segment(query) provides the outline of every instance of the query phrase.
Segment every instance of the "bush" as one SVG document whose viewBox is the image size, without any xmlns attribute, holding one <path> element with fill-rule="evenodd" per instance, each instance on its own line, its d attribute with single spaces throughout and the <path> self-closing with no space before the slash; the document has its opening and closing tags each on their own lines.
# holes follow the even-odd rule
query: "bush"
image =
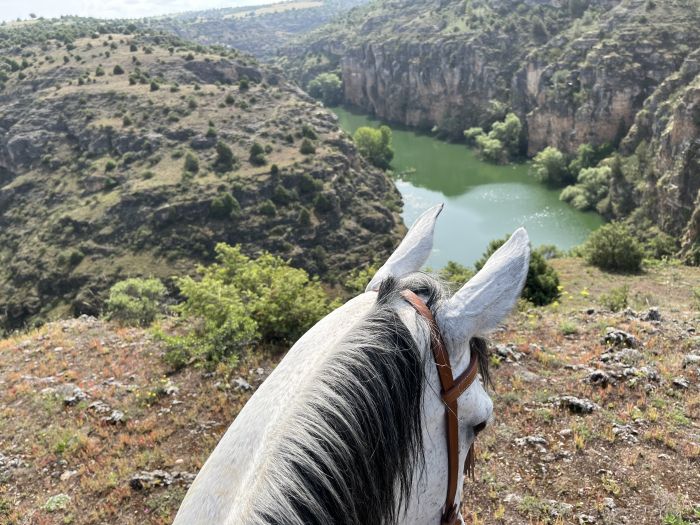
<svg viewBox="0 0 700 525">
<path fill-rule="evenodd" d="M 567 167 L 567 160 L 564 154 L 554 147 L 549 146 L 536 154 L 533 160 L 532 167 L 532 171 L 536 179 L 541 182 L 559 186 L 563 186 L 573 181 Z"/>
<path fill-rule="evenodd" d="M 476 146 L 476 140 L 479 136 L 484 135 L 484 130 L 480 127 L 473 127 L 464 131 L 464 136 L 468 144 L 472 146 Z"/>
<path fill-rule="evenodd" d="M 300 148 L 300 152 L 305 155 L 307 155 L 314 154 L 316 150 L 313 144 L 309 139 L 305 138 L 302 142 Z"/>
<path fill-rule="evenodd" d="M 393 158 L 394 154 L 391 144 L 392 136 L 392 131 L 388 126 L 383 125 L 378 128 L 366 127 L 361 127 L 356 130 L 353 136 L 355 142 L 359 153 L 375 166 L 381 169 L 386 169 L 390 167 L 390 163 Z"/>
<path fill-rule="evenodd" d="M 342 83 L 338 75 L 334 73 L 321 73 L 314 78 L 308 85 L 308 91 L 311 96 L 322 101 L 327 106 L 334 106 L 339 104 L 342 100 L 343 91 L 342 87 Z"/>
<path fill-rule="evenodd" d="M 629 287 L 626 285 L 612 289 L 606 294 L 601 295 L 599 299 L 600 304 L 613 312 L 617 312 L 627 308 L 628 304 Z"/>
<path fill-rule="evenodd" d="M 252 164 L 257 165 L 265 165 L 267 161 L 264 148 L 258 142 L 254 142 L 250 149 L 249 154 L 249 160 Z"/>
<path fill-rule="evenodd" d="M 119 282 L 111 287 L 106 306 L 106 310 L 109 318 L 123 324 L 135 326 L 146 326 L 152 323 L 161 310 L 166 291 L 165 287 L 159 279 L 155 278 L 144 279 L 140 278 L 131 278 Z"/>
<path fill-rule="evenodd" d="M 608 193 L 609 183 L 612 172 L 610 167 L 606 166 L 600 166 L 593 168 L 584 168 L 579 172 L 577 184 L 565 188 L 560 195 L 560 199 L 571 204 L 576 208 L 583 211 L 594 209 L 601 203 Z"/>
<path fill-rule="evenodd" d="M 156 91 L 160 89 L 160 87 L 158 83 L 154 81 L 151 81 L 150 84 L 150 90 L 151 92 Z"/>
<path fill-rule="evenodd" d="M 199 169 L 199 161 L 197 156 L 193 152 L 188 152 L 185 157 L 184 168 L 186 172 L 194 174 L 198 173 Z"/>
<path fill-rule="evenodd" d="M 105 172 L 110 172 L 115 170 L 117 166 L 117 164 L 114 160 L 110 159 L 105 163 Z"/>
<path fill-rule="evenodd" d="M 290 344 L 296 340 L 333 307 L 319 282 L 310 278 L 304 270 L 292 268 L 280 258 L 265 252 L 255 260 L 242 254 L 240 247 L 218 244 L 216 248 L 217 262 L 206 268 L 201 267 L 197 270 L 201 278 L 197 280 L 187 277 L 178 280 L 178 285 L 185 302 L 176 309 L 185 317 L 193 322 L 190 332 L 182 336 L 164 337 L 168 348 L 167 358 L 172 365 L 181 366 L 192 358 L 201 359 L 208 362 L 235 361 L 244 347 L 258 341 Z"/>
<path fill-rule="evenodd" d="M 495 163 L 504 163 L 507 159 L 505 149 L 501 141 L 488 135 L 478 135 L 475 139 L 477 147 L 484 160 Z"/>
<path fill-rule="evenodd" d="M 218 171 L 224 172 L 229 171 L 232 169 L 236 159 L 230 147 L 223 142 L 219 141 L 216 146 L 217 157 L 215 161 L 214 166 Z"/>
<path fill-rule="evenodd" d="M 210 213 L 212 217 L 220 219 L 227 218 L 237 215 L 240 210 L 240 204 L 234 196 L 228 193 L 225 193 L 214 198 L 210 206 Z"/>
<path fill-rule="evenodd" d="M 249 89 L 249 79 L 245 75 L 240 79 L 239 84 L 239 90 L 241 91 L 245 91 Z"/>
<path fill-rule="evenodd" d="M 125 73 L 124 69 L 119 65 L 115 65 L 113 69 L 113 74 L 116 75 L 121 75 Z"/>
<path fill-rule="evenodd" d="M 439 277 L 443 280 L 459 289 L 466 282 L 473 277 L 474 273 L 471 269 L 454 261 L 449 261 L 439 272 Z"/>
<path fill-rule="evenodd" d="M 501 142 L 506 153 L 511 157 L 519 156 L 520 151 L 520 138 L 522 129 L 522 125 L 519 118 L 513 112 L 506 114 L 504 121 L 494 123 L 488 136 Z"/>
<path fill-rule="evenodd" d="M 311 140 L 316 140 L 318 137 L 315 131 L 310 125 L 306 124 L 305 123 L 302 127 L 301 134 L 302 136 Z"/>
<path fill-rule="evenodd" d="M 584 245 L 583 249 L 587 262 L 604 270 L 620 272 L 640 272 L 643 255 L 642 247 L 623 223 L 611 223 L 602 226 L 593 232 L 591 234 Z"/>
<path fill-rule="evenodd" d="M 527 300 L 538 306 L 549 304 L 559 297 L 560 293 L 559 288 L 559 278 L 554 268 L 549 265 L 540 251 L 536 250 L 531 251 L 528 271 L 525 284 L 522 295 Z M 475 264 L 475 268 L 477 271 L 481 270 L 490 256 L 508 240 L 509 236 L 504 237 L 506 238 L 495 240 L 490 242 L 485 253 Z"/>
</svg>

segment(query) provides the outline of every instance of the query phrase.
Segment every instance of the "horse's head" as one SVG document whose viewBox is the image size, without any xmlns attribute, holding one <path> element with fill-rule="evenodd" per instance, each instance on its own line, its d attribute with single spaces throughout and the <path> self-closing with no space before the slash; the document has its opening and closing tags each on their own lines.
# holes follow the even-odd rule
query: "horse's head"
<svg viewBox="0 0 700 525">
<path fill-rule="evenodd" d="M 495 328 L 513 308 L 521 292 L 528 270 L 530 249 L 528 235 L 523 228 L 518 229 L 503 246 L 494 253 L 479 272 L 451 296 L 439 290 L 444 290 L 436 279 L 417 273 L 431 252 L 435 222 L 442 209 L 441 204 L 427 211 L 416 220 L 397 249 L 372 279 L 366 290 L 387 294 L 385 283 L 391 282 L 400 290 L 413 290 L 431 312 L 423 316 L 399 294 L 394 294 L 395 307 L 419 346 L 427 364 L 423 405 L 422 428 L 425 469 L 414 477 L 411 498 L 404 513 L 412 523 L 441 523 L 435 509 L 444 510 L 437 502 L 450 501 L 448 448 L 445 444 L 445 434 L 449 432 L 445 414 L 452 409 L 445 400 L 444 385 L 435 366 L 434 348 L 431 349 L 430 329 L 440 331 L 455 379 L 467 374 L 473 359 L 479 360 L 482 378 L 487 379 L 488 358 L 482 337 Z M 467 456 L 478 433 L 484 429 L 492 413 L 492 402 L 481 381 L 462 384 L 457 405 L 458 446 L 458 464 L 467 466 Z M 464 474 L 460 470 L 456 477 L 456 488 L 452 489 L 453 502 L 460 501 Z"/>
</svg>

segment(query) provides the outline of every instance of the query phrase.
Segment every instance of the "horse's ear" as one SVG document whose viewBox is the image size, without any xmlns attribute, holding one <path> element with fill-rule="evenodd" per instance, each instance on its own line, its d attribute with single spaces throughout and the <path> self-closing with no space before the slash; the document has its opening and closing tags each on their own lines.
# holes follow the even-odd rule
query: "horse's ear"
<svg viewBox="0 0 700 525">
<path fill-rule="evenodd" d="M 385 263 L 377 272 L 367 286 L 366 291 L 377 290 L 384 279 L 390 276 L 399 278 L 419 270 L 427 260 L 432 250 L 435 221 L 443 208 L 443 204 L 439 204 L 427 210 L 415 221 L 398 247 Z"/>
<path fill-rule="evenodd" d="M 499 248 L 488 260 L 481 270 L 444 304 L 437 313 L 437 320 L 444 337 L 456 345 L 464 344 L 470 337 L 481 335 L 495 328 L 511 310 L 515 305 L 524 285 L 529 267 L 530 248 L 528 236 L 524 228 L 518 228 L 504 245 Z"/>
</svg>

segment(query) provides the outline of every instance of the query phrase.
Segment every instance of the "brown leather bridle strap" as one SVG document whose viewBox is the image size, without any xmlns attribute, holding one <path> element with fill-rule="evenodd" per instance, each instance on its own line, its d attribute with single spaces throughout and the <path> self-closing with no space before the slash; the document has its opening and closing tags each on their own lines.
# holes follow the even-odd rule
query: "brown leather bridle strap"
<svg viewBox="0 0 700 525">
<path fill-rule="evenodd" d="M 402 297 L 428 322 L 430 329 L 430 343 L 441 385 L 441 397 L 445 404 L 446 424 L 446 437 L 448 453 L 448 484 L 444 510 L 441 520 L 441 525 L 453 525 L 459 522 L 458 502 L 456 500 L 459 466 L 458 397 L 468 389 L 475 379 L 478 373 L 478 358 L 472 350 L 468 368 L 455 379 L 453 375 L 448 353 L 438 326 L 429 308 L 415 293 L 409 290 L 403 290 Z M 465 462 L 465 470 L 471 470 L 474 459 L 473 444 Z"/>
</svg>

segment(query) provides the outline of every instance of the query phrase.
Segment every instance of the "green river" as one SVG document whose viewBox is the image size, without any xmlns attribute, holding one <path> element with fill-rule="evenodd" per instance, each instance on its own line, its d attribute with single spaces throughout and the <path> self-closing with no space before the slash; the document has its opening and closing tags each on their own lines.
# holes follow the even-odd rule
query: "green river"
<svg viewBox="0 0 700 525">
<path fill-rule="evenodd" d="M 526 227 L 533 245 L 552 244 L 565 250 L 581 243 L 591 231 L 604 222 L 597 214 L 580 212 L 558 199 L 559 191 L 547 188 L 528 174 L 529 164 L 493 165 L 479 160 L 475 153 L 464 145 L 452 144 L 409 130 L 392 128 L 395 155 L 391 166 L 397 174 L 396 184 L 404 199 L 403 219 L 408 226 L 426 209 L 442 201 L 446 204 L 436 226 L 434 249 L 427 265 L 437 269 L 451 260 L 470 266 L 481 256 L 490 240 L 501 237 L 521 226 Z M 380 122 L 367 116 L 339 107 L 332 110 L 338 115 L 341 128 L 351 134 L 360 126 L 378 126 Z"/>
</svg>

